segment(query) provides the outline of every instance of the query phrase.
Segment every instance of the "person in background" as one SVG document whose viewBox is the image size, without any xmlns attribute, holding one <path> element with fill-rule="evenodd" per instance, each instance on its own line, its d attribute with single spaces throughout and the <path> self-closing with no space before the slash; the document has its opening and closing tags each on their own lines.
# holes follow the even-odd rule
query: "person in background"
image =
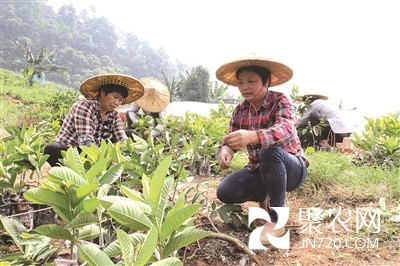
<svg viewBox="0 0 400 266">
<path fill-rule="evenodd" d="M 145 77 L 140 79 L 140 80 L 144 86 L 144 95 L 139 99 L 131 104 L 126 114 L 126 119 L 128 128 L 135 128 L 135 124 L 138 123 L 139 119 L 145 116 L 149 115 L 153 117 L 153 124 L 151 130 L 151 134 L 153 137 L 159 135 L 163 129 L 160 124 L 159 126 L 156 120 L 161 118 L 161 114 L 163 110 L 167 107 L 170 101 L 170 94 L 168 89 L 162 82 L 155 78 L 151 77 Z"/>
<path fill-rule="evenodd" d="M 110 140 L 113 143 L 126 140 L 133 132 L 123 129 L 122 122 L 118 113 L 115 109 L 122 104 L 126 104 L 134 101 L 143 96 L 144 92 L 143 84 L 135 78 L 130 76 L 118 74 L 100 74 L 92 77 L 84 81 L 80 87 L 80 92 L 85 98 L 79 100 L 73 104 L 63 122 L 60 130 L 54 142 L 47 144 L 44 150 L 44 154 L 49 154 L 48 163 L 52 166 L 56 166 L 62 156 L 61 151 L 66 150 L 70 147 L 91 146 L 92 144 L 99 145 L 102 139 Z"/>
<path fill-rule="evenodd" d="M 268 234 L 277 237 L 285 234 L 285 227 L 275 228 L 278 218 L 277 212 L 271 207 L 285 207 L 286 192 L 292 191 L 299 187 L 305 180 L 309 163 L 302 150 L 295 126 L 295 117 L 292 106 L 288 98 L 282 93 L 270 90 L 270 87 L 283 84 L 292 78 L 292 70 L 284 64 L 260 57 L 249 57 L 230 62 L 219 67 L 215 74 L 217 78 L 228 85 L 237 86 L 244 99 L 242 103 L 236 106 L 231 116 L 227 134 L 224 138 L 219 154 L 217 158 L 221 169 L 228 169 L 235 153 L 246 147 L 249 161 L 247 165 L 243 168 L 233 172 L 222 179 L 217 188 L 217 198 L 226 204 L 243 203 L 249 201 L 258 202 L 260 207 L 264 209 L 270 214 L 271 222 L 265 222 L 261 238 L 261 243 L 268 244 Z"/>
<path fill-rule="evenodd" d="M 336 108 L 327 102 L 328 98 L 326 95 L 310 94 L 301 96 L 301 100 L 306 104 L 306 109 L 303 115 L 296 121 L 296 129 L 301 130 L 308 125 L 315 126 L 323 123 L 321 135 L 314 135 L 316 143 L 323 148 L 334 146 L 336 142 L 342 142 L 344 137 L 349 137 L 352 133 L 349 127 L 345 122 L 340 112 L 339 108 Z"/>
</svg>

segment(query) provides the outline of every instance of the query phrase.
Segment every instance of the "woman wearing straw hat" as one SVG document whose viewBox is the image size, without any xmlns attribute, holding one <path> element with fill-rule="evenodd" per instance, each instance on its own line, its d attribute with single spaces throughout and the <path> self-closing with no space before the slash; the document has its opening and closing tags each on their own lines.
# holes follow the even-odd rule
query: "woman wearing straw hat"
<svg viewBox="0 0 400 266">
<path fill-rule="evenodd" d="M 271 222 L 265 223 L 261 239 L 262 244 L 269 243 L 267 235 L 280 236 L 285 233 L 284 227 L 274 230 L 278 217 L 276 211 L 270 207 L 285 207 L 286 191 L 292 191 L 303 183 L 307 174 L 308 162 L 302 150 L 295 126 L 295 118 L 292 106 L 287 97 L 282 93 L 269 90 L 270 87 L 282 84 L 292 78 L 292 69 L 282 64 L 268 59 L 257 57 L 249 57 L 223 64 L 216 72 L 216 77 L 226 84 L 238 87 L 244 101 L 236 106 L 230 120 L 228 134 L 224 137 L 218 158 L 219 164 L 222 169 L 229 168 L 235 152 L 243 148 L 247 148 L 249 162 L 245 167 L 234 172 L 222 179 L 217 189 L 217 196 L 223 203 L 242 203 L 248 201 L 259 202 L 261 208 L 265 209 L 270 214 Z"/>
<path fill-rule="evenodd" d="M 143 116 L 149 115 L 153 117 L 153 125 L 154 127 L 151 132 L 152 136 L 157 136 L 162 130 L 162 126 L 157 124 L 157 119 L 161 118 L 161 112 L 166 108 L 170 101 L 170 94 L 168 89 L 162 82 L 155 78 L 151 77 L 144 77 L 140 79 L 140 80 L 144 86 L 144 95 L 139 99 L 136 102 L 132 103 L 129 109 L 126 113 L 127 123 L 128 128 L 133 128 L 135 123 L 137 123 L 139 118 Z"/>
<path fill-rule="evenodd" d="M 84 81 L 80 87 L 80 91 L 85 98 L 79 100 L 70 108 L 69 112 L 63 121 L 61 129 L 56 138 L 55 142 L 48 144 L 45 148 L 44 153 L 50 155 L 48 161 L 51 166 L 57 165 L 61 157 L 61 150 L 66 150 L 70 147 L 89 146 L 92 144 L 99 145 L 102 139 L 108 139 L 113 142 L 123 141 L 127 139 L 127 135 L 133 134 L 129 131 L 125 132 L 119 114 L 115 109 L 122 104 L 126 104 L 134 101 L 143 96 L 144 92 L 143 84 L 138 80 L 130 76 L 118 74 L 100 74 L 92 77 Z"/>
<path fill-rule="evenodd" d="M 324 124 L 320 135 L 313 135 L 318 146 L 322 148 L 328 148 L 331 146 L 335 146 L 336 142 L 342 142 L 344 137 L 348 137 L 351 135 L 351 131 L 345 122 L 338 108 L 336 108 L 327 102 L 329 98 L 328 96 L 316 94 L 304 94 L 300 99 L 306 104 L 306 109 L 303 115 L 296 121 L 296 127 L 300 130 L 307 127 L 308 124 L 315 126 L 320 124 Z M 306 138 L 305 145 L 309 145 L 309 141 Z"/>
</svg>

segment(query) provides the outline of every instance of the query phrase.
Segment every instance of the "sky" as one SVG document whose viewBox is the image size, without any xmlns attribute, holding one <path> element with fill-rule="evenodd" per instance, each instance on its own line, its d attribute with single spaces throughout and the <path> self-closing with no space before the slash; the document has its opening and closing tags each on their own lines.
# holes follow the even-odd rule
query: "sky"
<svg viewBox="0 0 400 266">
<path fill-rule="evenodd" d="M 298 86 L 301 94 L 311 93 L 328 95 L 332 104 L 339 106 L 340 102 L 347 119 L 358 127 L 362 127 L 363 116 L 376 117 L 392 112 L 400 111 L 399 104 L 400 95 L 399 82 L 400 43 L 399 32 L 400 26 L 399 5 L 393 0 L 221 0 L 105 0 L 49 0 L 48 4 L 53 5 L 56 11 L 61 4 L 69 3 L 78 9 L 95 10 L 95 15 L 107 17 L 121 32 L 134 32 L 142 41 L 148 41 L 153 48 L 163 48 L 170 57 L 192 66 L 202 65 L 210 71 L 211 77 L 215 81 L 215 70 L 226 62 L 253 54 L 283 63 L 291 68 L 294 74 L 292 79 L 286 83 L 272 89 L 289 94 L 294 86 Z M 356 107 L 356 111 L 348 111 Z"/>
</svg>

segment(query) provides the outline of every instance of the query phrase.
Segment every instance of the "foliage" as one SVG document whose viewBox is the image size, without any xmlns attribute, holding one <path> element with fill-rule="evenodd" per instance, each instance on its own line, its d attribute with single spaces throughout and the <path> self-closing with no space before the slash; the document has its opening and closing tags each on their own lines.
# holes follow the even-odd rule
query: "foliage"
<svg viewBox="0 0 400 266">
<path fill-rule="evenodd" d="M 61 85 L 50 82 L 49 81 L 45 87 L 34 86 L 28 89 L 23 78 L 19 75 L 4 69 L 0 69 L 0 79 L 1 83 L 0 98 L 0 124 L 2 128 L 7 128 L 16 125 L 22 126 L 22 124 L 28 126 L 32 123 L 36 124 L 43 120 L 47 121 L 51 124 L 53 119 L 60 119 L 60 116 L 65 115 L 67 107 L 68 109 L 72 103 L 72 98 L 77 98 L 78 93 L 71 89 Z"/>
<path fill-rule="evenodd" d="M 44 104 L 40 105 L 35 112 L 28 112 L 28 116 L 29 116 L 35 121 L 42 121 L 44 120 L 50 122 L 57 122 L 61 126 L 63 120 L 67 114 L 72 105 L 77 101 L 79 95 L 76 91 L 72 90 L 64 90 L 62 91 L 57 91 L 53 93 L 45 100 Z"/>
<path fill-rule="evenodd" d="M 183 89 L 183 84 L 185 81 L 186 77 L 182 77 L 178 82 L 175 77 L 172 77 L 172 79 L 168 78 L 167 74 L 163 71 L 161 71 L 164 79 L 164 83 L 165 83 L 169 91 L 170 95 L 170 102 L 181 101 L 183 97 L 184 94 Z M 186 72 L 186 76 L 188 76 L 190 74 Z"/>
<path fill-rule="evenodd" d="M 400 198 L 400 169 L 398 166 L 390 170 L 377 167 L 369 167 L 366 165 L 358 165 L 353 164 L 351 159 L 348 155 L 337 152 L 326 152 L 316 151 L 306 155 L 310 163 L 306 181 L 299 189 L 306 190 L 310 189 L 318 191 L 324 191 L 325 189 L 331 191 L 335 189 L 342 191 L 343 197 L 346 190 L 353 197 L 377 199 L 385 194 L 388 198 Z"/>
<path fill-rule="evenodd" d="M 179 77 L 188 67 L 184 64 L 170 58 L 162 48 L 152 48 L 147 41 L 142 41 L 132 32 L 119 34 L 117 29 L 108 19 L 95 13 L 91 16 L 87 10 L 80 11 L 71 4 L 63 5 L 57 12 L 45 1 L 35 1 L 2 1 L 2 17 L 0 24 L 2 31 L 2 41 L 0 62 L 2 66 L 7 66 L 8 69 L 19 72 L 26 67 L 26 61 L 23 57 L 15 56 L 20 53 L 15 45 L 15 40 L 22 43 L 24 48 L 26 42 L 30 42 L 32 51 L 39 51 L 45 46 L 56 55 L 58 64 L 68 68 L 68 72 L 47 72 L 47 79 L 78 89 L 81 82 L 92 75 L 103 73 L 115 73 L 119 72 L 137 77 L 151 76 L 161 79 L 160 69 L 164 71 L 168 77 Z"/>
<path fill-rule="evenodd" d="M 209 98 L 211 103 L 217 103 L 221 101 L 224 102 L 224 100 L 230 100 L 232 99 L 228 99 L 228 86 L 226 85 L 222 85 L 218 86 L 218 82 L 215 82 L 213 87 L 210 90 Z"/>
<path fill-rule="evenodd" d="M 14 253 L 5 255 L 1 257 L 1 261 L 6 262 L 10 262 L 10 265 L 36 265 L 38 264 L 43 265 L 43 263 L 49 260 L 51 256 L 53 256 L 58 249 L 51 242 L 51 238 L 43 235 L 30 232 L 24 226 L 21 221 L 15 218 L 11 218 L 5 217 L 0 215 L 0 223 L 1 227 L 6 231 L 8 235 L 19 249 L 19 251 Z"/>
<path fill-rule="evenodd" d="M 45 130 L 41 130 L 41 126 L 35 127 L 32 124 L 29 128 L 23 127 L 19 128 L 15 126 L 7 129 L 10 136 L 0 140 L 0 195 L 4 195 L 6 193 L 16 194 L 18 195 L 28 186 L 25 179 L 28 171 L 31 173 L 29 177 L 31 180 L 34 173 L 41 175 L 41 169 L 48 157 L 48 155 L 43 155 L 43 150 L 46 143 L 45 138 L 49 132 Z"/>
<path fill-rule="evenodd" d="M 163 128 L 162 134 L 157 137 L 136 136 L 126 142 L 113 144 L 103 141 L 99 147 L 81 147 L 81 152 L 71 149 L 63 153 L 62 167 L 54 167 L 50 170 L 48 179 L 42 183 L 40 188 L 32 188 L 24 194 L 31 202 L 50 205 L 63 221 L 63 225 L 48 225 L 36 228 L 31 234 L 36 236 L 67 239 L 78 247 L 80 260 L 92 265 L 114 264 L 111 258 L 122 258 L 125 264 L 153 263 L 153 265 L 183 265 L 177 256 L 177 251 L 199 239 L 209 236 L 209 232 L 198 230 L 193 224 L 200 207 L 212 217 L 218 213 L 222 219 L 238 228 L 247 224 L 246 217 L 239 208 L 225 205 L 219 209 L 206 195 L 207 190 L 202 190 L 198 187 L 181 191 L 177 188 L 188 179 L 188 170 L 195 170 L 206 158 L 210 166 L 218 173 L 214 156 L 226 131 L 232 107 L 220 102 L 218 111 L 212 111 L 209 118 L 188 113 L 182 118 L 167 117 L 158 121 Z M 299 192 L 338 191 L 338 195 L 343 196 L 344 191 L 353 197 L 357 196 L 377 199 L 384 193 L 390 198 L 398 199 L 400 195 L 400 169 L 394 164 L 391 171 L 378 167 L 369 167 L 365 165 L 354 165 L 348 156 L 334 152 L 320 152 L 308 147 L 306 151 L 310 164 L 307 181 L 300 187 Z M 15 165 L 14 159 L 6 159 L 14 153 L 18 153 L 16 164 L 24 162 L 23 172 L 40 169 L 43 144 L 52 139 L 57 130 L 53 123 L 44 122 L 30 127 L 14 128 L 10 132 L 11 136 L 0 141 L 0 156 L 4 174 L 0 179 L 11 187 L 21 188 L 14 181 L 10 171 Z M 47 104 L 59 109 L 67 110 L 67 103 L 57 101 L 73 101 L 74 94 L 60 92 L 58 97 L 53 96 L 54 101 L 49 103 L 46 98 L 47 90 L 42 90 L 43 98 L 39 105 Z M 397 130 L 398 116 L 389 121 L 383 118 L 377 123 L 381 135 L 389 135 Z M 239 151 L 234 157 L 230 171 L 236 170 L 244 166 L 247 161 L 246 152 Z M 49 108 L 48 118 L 58 124 L 62 111 L 53 114 Z M 16 75 L 7 77 L 14 84 L 21 82 Z M 18 149 L 22 144 L 31 148 L 21 153 Z M 98 237 L 99 246 L 85 241 L 92 241 Z M 26 256 L 21 250 L 15 256 Z M 135 189 L 134 185 L 139 185 L 141 189 Z M 391 217 L 399 213 L 390 212 Z M 10 93 L 17 90 L 9 89 Z M 30 157 L 34 159 L 32 164 Z"/>
<path fill-rule="evenodd" d="M 64 159 L 66 160 L 68 166 L 54 167 L 50 169 L 47 179 L 43 180 L 40 188 L 32 188 L 24 193 L 24 197 L 31 202 L 51 206 L 58 216 L 62 219 L 64 226 L 56 224 L 44 225 L 35 228 L 35 232 L 54 238 L 67 240 L 71 242 L 71 259 L 73 259 L 75 246 L 81 244 L 80 240 L 92 240 L 102 234 L 101 224 L 102 218 L 102 211 L 98 210 L 97 216 L 94 211 L 99 209 L 99 199 L 95 196 L 107 194 L 110 185 L 119 178 L 122 172 L 122 165 L 118 163 L 109 168 L 110 160 L 100 160 L 87 171 L 85 170 L 79 154 L 77 148 L 70 148 L 67 152 Z"/>
<path fill-rule="evenodd" d="M 159 264 L 165 260 L 175 263 L 172 265 L 181 265 L 177 258 L 173 259 L 173 254 L 181 248 L 209 235 L 209 232 L 197 229 L 193 225 L 193 218 L 200 206 L 199 204 L 186 205 L 184 194 L 181 194 L 179 198 L 174 202 L 170 202 L 169 198 L 174 187 L 174 177 L 167 175 L 172 156 L 163 159 L 150 178 L 145 173 L 142 177 L 142 193 L 123 186 L 121 190 L 125 197 L 117 196 L 105 196 L 100 199 L 102 206 L 113 219 L 121 225 L 136 232 L 130 234 L 121 228 L 117 230 L 117 240 L 106 247 L 103 251 L 92 245 L 80 245 L 79 248 L 82 259 L 92 265 L 114 265 L 108 258 L 122 255 L 125 265 L 144 265 L 150 262 L 158 261 Z M 146 232 L 146 234 L 141 233 L 140 231 Z"/>
<path fill-rule="evenodd" d="M 40 77 L 38 78 L 44 80 L 44 73 L 50 71 L 65 71 L 68 69 L 65 67 L 56 65 L 53 63 L 55 58 L 55 50 L 48 52 L 47 51 L 44 45 L 41 49 L 39 53 L 35 56 L 31 50 L 30 42 L 27 40 L 25 45 L 22 45 L 17 39 L 16 44 L 17 46 L 22 53 L 27 62 L 30 66 L 25 67 L 23 70 L 23 75 L 28 78 L 28 82 L 29 86 L 33 86 L 35 76 Z"/>
<path fill-rule="evenodd" d="M 184 81 L 182 90 L 183 92 L 182 100 L 185 101 L 209 102 L 209 96 L 211 88 L 210 83 L 210 75 L 208 71 L 205 67 L 201 66 L 196 66 L 198 67 L 193 68 L 189 75 Z"/>
<path fill-rule="evenodd" d="M 200 172 L 205 175 L 209 175 L 211 170 L 220 171 L 215 167 L 216 163 L 215 156 L 220 145 L 221 140 L 227 129 L 227 125 L 229 120 L 229 114 L 231 107 L 225 106 L 221 101 L 219 111 L 211 112 L 212 119 L 192 113 L 186 113 L 184 117 L 180 118 L 171 116 L 164 117 L 163 119 L 157 119 L 159 129 L 153 128 L 150 115 L 140 119 L 136 124 L 136 128 L 138 132 L 138 136 L 134 136 L 135 144 L 128 141 L 126 147 L 131 155 L 134 154 L 137 161 L 144 165 L 146 173 L 153 171 L 156 167 L 159 159 L 169 155 L 173 155 L 173 168 L 177 176 L 187 176 L 183 171 L 188 170 L 195 172 Z M 143 132 L 150 132 L 158 129 L 160 134 L 154 137 L 149 134 Z M 136 150 L 130 146 L 136 146 Z M 140 142 L 140 147 L 137 146 Z"/>
<path fill-rule="evenodd" d="M 252 228 L 248 228 L 248 215 L 245 215 L 243 212 L 242 206 L 238 204 L 224 204 L 218 209 L 218 213 L 222 220 L 227 224 L 232 224 L 236 229 L 245 228 L 250 229 Z"/>
<path fill-rule="evenodd" d="M 318 144 L 315 137 L 322 135 L 323 129 L 328 125 L 322 120 L 316 125 L 311 125 L 310 121 L 308 121 L 307 125 L 303 127 L 300 131 L 297 132 L 302 146 L 303 148 L 312 147 L 316 147 Z M 305 112 L 310 104 L 309 100 L 304 102 L 301 96 L 299 86 L 294 85 L 291 92 L 290 96 L 293 101 L 294 108 L 296 117 L 302 117 Z"/>
<path fill-rule="evenodd" d="M 400 112 L 393 114 L 389 114 L 375 119 L 371 118 L 365 118 L 367 122 L 364 129 L 361 134 L 355 133 L 354 132 L 352 141 L 354 145 L 364 151 L 358 157 L 355 162 L 363 164 L 377 165 L 390 168 L 400 165 Z"/>
</svg>

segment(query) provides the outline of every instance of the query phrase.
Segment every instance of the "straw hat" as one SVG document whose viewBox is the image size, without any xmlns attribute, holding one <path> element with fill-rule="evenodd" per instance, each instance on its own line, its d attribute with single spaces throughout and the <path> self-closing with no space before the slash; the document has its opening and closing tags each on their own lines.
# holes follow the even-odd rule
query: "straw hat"
<svg viewBox="0 0 400 266">
<path fill-rule="evenodd" d="M 292 70 L 284 64 L 268 59 L 256 56 L 251 56 L 244 58 L 226 63 L 217 69 L 216 73 L 216 77 L 221 81 L 229 85 L 237 86 L 236 73 L 239 68 L 247 66 L 257 66 L 266 68 L 270 70 L 271 74 L 270 87 L 275 86 L 282 84 L 286 82 L 292 78 L 293 74 Z"/>
<path fill-rule="evenodd" d="M 142 97 L 144 93 L 144 89 L 143 85 L 140 81 L 133 77 L 125 75 L 119 74 L 100 74 L 87 79 L 81 84 L 80 88 L 80 92 L 87 98 L 95 98 L 99 94 L 100 86 L 108 84 L 113 84 L 122 86 L 126 88 L 128 92 L 128 96 L 123 100 L 122 104 L 126 104 L 135 101 L 141 97 Z"/>
<path fill-rule="evenodd" d="M 302 101 L 311 100 L 318 100 L 316 99 L 328 100 L 329 98 L 328 96 L 316 94 L 306 94 L 302 96 L 300 96 Z"/>
<path fill-rule="evenodd" d="M 150 112 L 159 112 L 165 109 L 168 104 L 169 104 L 170 100 L 170 94 L 168 88 L 162 83 L 158 79 L 151 77 L 145 77 L 140 79 L 144 86 L 144 94 L 141 98 L 136 101 L 137 105 L 145 111 Z"/>
</svg>

